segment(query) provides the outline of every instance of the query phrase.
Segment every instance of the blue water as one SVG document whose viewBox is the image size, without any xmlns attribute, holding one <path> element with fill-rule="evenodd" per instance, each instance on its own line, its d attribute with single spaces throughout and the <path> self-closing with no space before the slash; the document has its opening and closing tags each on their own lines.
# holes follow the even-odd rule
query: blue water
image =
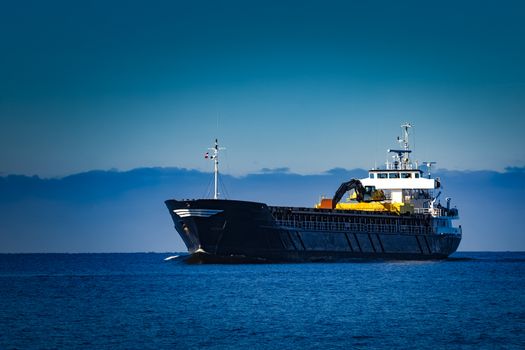
<svg viewBox="0 0 525 350">
<path fill-rule="evenodd" d="M 456 253 L 451 260 L 434 262 L 388 262 L 246 265 L 187 265 L 179 260 L 163 261 L 169 254 L 15 254 L 0 255 L 0 348 L 42 349 L 46 348 L 105 349 L 207 348 L 212 349 L 318 349 L 322 347 L 333 349 L 363 348 L 386 349 L 462 348 L 467 349 L 491 348 L 525 349 L 525 253 Z"/>
</svg>

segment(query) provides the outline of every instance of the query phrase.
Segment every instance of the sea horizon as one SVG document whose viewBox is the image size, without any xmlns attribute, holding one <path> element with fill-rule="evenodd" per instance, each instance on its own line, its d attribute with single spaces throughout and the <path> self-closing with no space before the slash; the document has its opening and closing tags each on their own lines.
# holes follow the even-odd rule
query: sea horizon
<svg viewBox="0 0 525 350">
<path fill-rule="evenodd" d="M 137 251 L 127 252 L 109 251 L 107 252 L 0 252 L 0 253 L 5 255 L 10 254 L 191 254 L 186 251 Z M 449 257 L 459 253 L 525 253 L 525 250 L 496 250 L 492 251 L 488 250 L 457 250 L 456 252 L 452 253 Z M 435 259 L 438 260 L 446 260 L 447 258 L 442 259 Z M 388 259 L 378 259 L 381 260 L 390 260 Z"/>
</svg>

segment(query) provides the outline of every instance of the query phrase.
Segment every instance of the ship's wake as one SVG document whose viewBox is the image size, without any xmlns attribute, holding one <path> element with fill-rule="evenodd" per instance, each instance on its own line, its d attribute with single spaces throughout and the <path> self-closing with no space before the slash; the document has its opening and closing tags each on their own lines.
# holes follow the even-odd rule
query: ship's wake
<svg viewBox="0 0 525 350">
<path fill-rule="evenodd" d="M 164 261 L 168 261 L 175 260 L 181 257 L 179 256 L 181 255 L 173 255 L 175 256 L 170 256 L 165 258 Z"/>
</svg>

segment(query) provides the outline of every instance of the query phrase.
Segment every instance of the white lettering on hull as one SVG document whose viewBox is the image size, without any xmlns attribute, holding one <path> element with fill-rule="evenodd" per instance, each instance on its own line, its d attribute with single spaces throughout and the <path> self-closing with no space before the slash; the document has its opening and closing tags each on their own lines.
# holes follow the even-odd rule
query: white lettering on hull
<svg viewBox="0 0 525 350">
<path fill-rule="evenodd" d="M 180 217 L 209 217 L 218 213 L 223 212 L 223 210 L 205 209 L 176 209 L 172 211 Z"/>
</svg>

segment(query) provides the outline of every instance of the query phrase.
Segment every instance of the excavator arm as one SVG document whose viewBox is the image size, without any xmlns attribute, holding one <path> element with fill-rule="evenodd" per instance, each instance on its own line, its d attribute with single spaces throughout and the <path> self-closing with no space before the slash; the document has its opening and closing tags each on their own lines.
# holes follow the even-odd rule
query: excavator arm
<svg viewBox="0 0 525 350">
<path fill-rule="evenodd" d="M 360 202 L 364 200 L 365 189 L 359 179 L 353 179 L 349 181 L 342 183 L 338 189 L 335 193 L 332 200 L 332 209 L 334 209 L 345 193 L 353 189 L 355 190 L 356 194 L 356 199 Z"/>
</svg>

